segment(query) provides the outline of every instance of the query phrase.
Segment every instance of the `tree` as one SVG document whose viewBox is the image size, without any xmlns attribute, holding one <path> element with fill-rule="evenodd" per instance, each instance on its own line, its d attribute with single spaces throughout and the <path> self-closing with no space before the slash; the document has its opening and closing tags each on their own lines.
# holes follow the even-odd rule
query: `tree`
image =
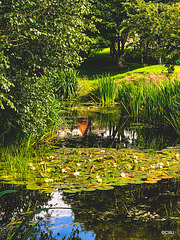
<svg viewBox="0 0 180 240">
<path fill-rule="evenodd" d="M 165 19 L 163 19 L 161 14 L 163 7 L 163 5 L 161 4 L 149 2 L 147 3 L 143 0 L 136 0 L 125 4 L 128 17 L 124 23 L 123 22 L 124 28 L 122 29 L 128 29 L 129 31 L 129 37 L 131 37 L 135 40 L 133 46 L 138 49 L 141 54 L 141 63 L 144 63 L 144 57 L 147 57 L 148 51 L 153 51 L 158 58 L 160 59 L 160 64 L 163 52 L 163 44 L 162 39 L 164 24 Z"/>
<path fill-rule="evenodd" d="M 99 32 L 99 35 L 103 37 L 107 42 L 110 47 L 111 56 L 116 58 L 119 59 L 123 54 L 126 41 L 127 37 L 127 34 L 124 30 L 123 34 L 119 34 L 121 28 L 121 24 L 124 20 L 126 18 L 126 14 L 125 9 L 123 3 L 127 1 L 124 0 L 94 0 L 93 7 L 94 7 L 94 11 L 93 12 L 96 18 L 100 20 L 96 22 L 96 27 Z"/>
<path fill-rule="evenodd" d="M 74 65 L 79 64 L 81 61 L 80 52 L 87 49 L 90 39 L 85 33 L 86 28 L 90 26 L 91 28 L 91 23 L 87 24 L 85 20 L 85 15 L 88 13 L 90 5 L 87 0 L 78 0 L 74 1 L 68 0 L 53 0 L 49 1 L 39 0 L 2 0 L 0 3 L 0 23 L 1 27 L 0 34 L 0 47 L 4 52 L 6 56 L 8 56 L 12 73 L 14 74 L 19 70 L 24 71 L 28 74 L 31 74 L 35 72 L 42 72 L 39 70 L 48 67 Z"/>
<path fill-rule="evenodd" d="M 166 11 L 162 12 L 162 14 L 166 20 L 166 23 L 164 29 L 164 33 L 163 38 L 165 45 L 165 49 L 164 47 L 165 53 L 165 62 L 167 66 L 168 66 L 170 70 L 174 70 L 174 66 L 176 63 L 180 58 L 180 3 L 175 3 L 167 7 Z"/>
<path fill-rule="evenodd" d="M 55 104 L 54 99 L 53 90 L 45 77 L 45 73 L 54 68 L 66 68 L 72 66 L 78 65 L 82 60 L 80 53 L 87 50 L 91 40 L 86 34 L 86 28 L 91 29 L 93 26 L 91 19 L 86 18 L 91 6 L 89 2 L 85 0 L 77 0 L 73 1 L 69 0 L 1 0 L 0 4 L 0 67 L 2 70 L 0 73 L 0 119 L 1 127 L 0 136 L 5 136 L 4 133 L 12 130 L 17 130 L 31 136 L 43 135 L 53 122 L 54 110 Z"/>
<path fill-rule="evenodd" d="M 149 51 L 153 52 L 156 57 L 159 58 L 159 63 L 161 63 L 162 58 L 164 63 L 169 64 L 175 64 L 175 60 L 178 60 L 179 48 L 179 36 L 178 31 L 180 31 L 179 20 L 179 14 L 180 12 L 179 7 L 179 3 L 170 4 L 146 2 L 143 0 L 136 0 L 125 4 L 128 17 L 124 23 L 124 29 L 129 29 L 129 36 L 133 37 L 134 41 L 134 47 L 138 47 L 142 55 L 142 64 L 143 62 L 143 58 L 147 53 Z"/>
</svg>

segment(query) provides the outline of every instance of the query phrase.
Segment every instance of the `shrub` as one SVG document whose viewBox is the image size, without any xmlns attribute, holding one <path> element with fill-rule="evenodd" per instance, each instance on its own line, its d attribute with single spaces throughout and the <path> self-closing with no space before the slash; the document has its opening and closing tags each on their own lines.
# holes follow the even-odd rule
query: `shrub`
<svg viewBox="0 0 180 240">
<path fill-rule="evenodd" d="M 30 137 L 41 137 L 49 132 L 50 126 L 55 123 L 55 115 L 57 115 L 57 108 L 61 107 L 57 106 L 52 89 L 46 82 L 46 77 L 24 77 L 19 74 L 13 79 L 11 81 L 14 85 L 14 87 L 9 89 L 11 90 L 7 93 L 12 97 L 14 105 L 16 109 L 12 109 L 6 104 L 4 109 L 0 109 L 1 132 L 4 136 L 8 135 L 10 139 L 15 133 L 17 137 L 17 131 L 21 136 Z"/>
</svg>

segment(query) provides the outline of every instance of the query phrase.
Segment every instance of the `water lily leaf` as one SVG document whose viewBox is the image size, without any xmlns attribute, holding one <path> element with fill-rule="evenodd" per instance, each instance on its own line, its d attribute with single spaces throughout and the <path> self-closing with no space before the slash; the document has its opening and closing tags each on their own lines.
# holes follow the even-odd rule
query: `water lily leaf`
<svg viewBox="0 0 180 240">
<path fill-rule="evenodd" d="M 89 192 L 94 191 L 97 189 L 95 188 L 81 188 L 81 191 Z"/>
<path fill-rule="evenodd" d="M 115 188 L 112 186 L 100 186 L 96 188 L 98 189 L 96 190 L 111 190 Z"/>
<path fill-rule="evenodd" d="M 174 176 L 172 175 L 162 175 L 164 176 L 159 176 L 160 178 L 165 179 L 174 178 Z"/>
<path fill-rule="evenodd" d="M 81 189 L 66 189 L 68 190 L 63 190 L 63 192 L 68 193 L 74 193 L 81 192 Z"/>
</svg>

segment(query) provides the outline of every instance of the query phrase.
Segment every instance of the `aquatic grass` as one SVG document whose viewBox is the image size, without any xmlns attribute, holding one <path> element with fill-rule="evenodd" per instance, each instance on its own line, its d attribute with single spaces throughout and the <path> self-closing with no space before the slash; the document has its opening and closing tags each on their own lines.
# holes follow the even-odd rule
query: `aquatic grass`
<svg viewBox="0 0 180 240">
<path fill-rule="evenodd" d="M 115 100 L 117 91 L 117 86 L 113 79 L 112 79 L 109 74 L 107 77 L 102 77 L 100 80 L 99 78 L 98 82 L 99 98 L 101 102 L 99 103 L 103 106 L 108 106 L 106 107 L 113 106 L 115 104 Z"/>
<path fill-rule="evenodd" d="M 176 111 L 178 113 L 177 107 L 175 107 L 175 103 L 180 95 L 180 82 L 176 79 L 167 79 L 159 84 L 160 83 L 152 82 L 148 83 L 142 82 L 136 82 L 130 81 L 132 82 L 125 82 L 124 80 L 118 90 L 118 99 L 121 105 L 125 112 L 129 114 L 134 120 L 151 124 L 158 125 L 166 125 L 170 124 L 170 121 L 167 121 L 167 118 L 173 120 L 175 126 L 175 117 L 172 119 L 172 112 Z"/>
<path fill-rule="evenodd" d="M 26 181 L 30 172 L 30 170 L 29 166 L 33 156 L 34 156 L 34 154 L 32 150 L 27 151 L 27 149 L 21 147 L 19 148 L 7 147 L 3 149 L 1 149 L 1 156 L 2 164 L 4 167 L 8 176 L 9 174 L 13 174 L 14 181 L 15 180 L 19 180 Z"/>
</svg>

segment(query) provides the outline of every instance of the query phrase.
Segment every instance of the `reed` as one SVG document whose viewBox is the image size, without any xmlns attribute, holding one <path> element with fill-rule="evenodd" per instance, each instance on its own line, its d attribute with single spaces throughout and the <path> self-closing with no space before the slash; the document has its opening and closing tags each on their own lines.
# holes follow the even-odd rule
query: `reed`
<svg viewBox="0 0 180 240">
<path fill-rule="evenodd" d="M 101 102 L 99 103 L 103 106 L 108 106 L 106 107 L 113 106 L 115 104 L 115 100 L 117 91 L 117 86 L 113 79 L 112 79 L 109 74 L 107 77 L 102 77 L 100 80 L 99 78 L 98 82 L 99 98 Z"/>
<path fill-rule="evenodd" d="M 163 125 L 171 124 L 176 129 L 180 119 L 180 114 L 178 108 L 180 103 L 179 99 L 180 95 L 180 83 L 176 79 L 170 80 L 172 79 L 167 79 L 159 84 L 151 81 L 148 85 L 144 82 L 123 82 L 121 86 L 119 87 L 118 92 L 118 99 L 122 107 L 127 114 L 137 121 L 144 122 L 156 125 Z"/>
</svg>

